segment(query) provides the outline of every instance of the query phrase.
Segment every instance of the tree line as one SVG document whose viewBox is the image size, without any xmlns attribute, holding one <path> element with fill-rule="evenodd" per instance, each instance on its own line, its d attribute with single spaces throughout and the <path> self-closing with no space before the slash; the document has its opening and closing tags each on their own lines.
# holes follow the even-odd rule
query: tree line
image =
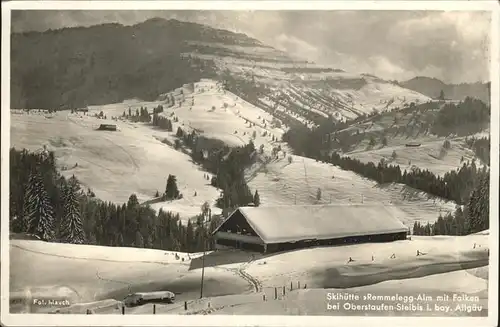
<svg viewBox="0 0 500 327">
<path fill-rule="evenodd" d="M 127 118 L 131 121 L 134 122 L 142 122 L 149 123 L 151 120 L 151 115 L 148 111 L 146 107 L 135 108 L 137 109 L 133 115 L 132 110 L 129 106 L 128 111 L 128 112 L 124 110 L 122 116 L 122 117 Z"/>
<path fill-rule="evenodd" d="M 364 163 L 357 159 L 342 156 L 334 152 L 331 156 L 321 157 L 322 160 L 337 166 L 343 169 L 352 171 L 381 184 L 388 183 L 401 183 L 435 196 L 445 199 L 454 201 L 458 204 L 464 204 L 468 201 L 470 193 L 477 185 L 479 180 L 483 177 L 490 173 L 486 167 L 478 168 L 474 160 L 469 163 L 465 162 L 459 169 L 444 174 L 444 176 L 438 176 L 426 169 L 414 168 L 402 172 L 399 165 L 391 165 L 381 161 L 377 165 L 372 162 Z"/>
<path fill-rule="evenodd" d="M 467 138 L 466 139 L 466 143 L 469 147 L 469 148 L 473 150 L 476 156 L 483 162 L 489 165 L 490 165 L 490 148 L 491 146 L 489 137 L 475 138 L 477 137 L 469 137 Z"/>
<path fill-rule="evenodd" d="M 287 142 L 297 154 L 336 165 L 345 170 L 349 170 L 380 183 L 402 183 L 435 196 L 454 201 L 458 204 L 466 204 L 470 195 L 480 179 L 488 172 L 486 167 L 479 169 L 474 160 L 465 163 L 457 170 L 448 172 L 443 176 L 438 176 L 429 171 L 418 168 L 402 171 L 399 165 L 392 165 L 386 162 L 380 162 L 376 164 L 372 162 L 364 163 L 359 160 L 343 156 L 337 153 L 329 154 L 328 143 L 331 142 L 330 134 L 339 131 L 339 128 L 345 128 L 345 123 L 336 124 L 332 121 L 326 121 L 313 130 L 302 127 L 292 127 L 283 135 L 283 141 Z M 458 104 L 459 110 L 466 117 L 482 120 L 486 119 L 485 109 L 486 105 L 479 100 L 467 99 L 462 104 Z M 477 151 L 489 160 L 486 149 L 488 141 L 483 140 L 476 143 Z M 456 104 L 446 104 L 441 120 L 447 122 L 449 110 Z M 469 117 L 464 114 L 465 107 L 477 112 Z M 451 120 L 458 124 L 467 121 L 463 119 Z M 325 135 L 329 136 L 325 142 Z"/>
<path fill-rule="evenodd" d="M 432 133 L 439 136 L 447 136 L 451 134 L 460 136 L 473 134 L 484 130 L 488 125 L 490 121 L 491 107 L 480 100 L 467 97 L 465 99 L 457 104 L 453 103 L 447 103 L 439 110 L 431 129 Z"/>
<path fill-rule="evenodd" d="M 216 205 L 225 211 L 241 206 L 245 206 L 251 204 L 259 206 L 261 200 L 258 192 L 252 193 L 245 179 L 245 169 L 255 162 L 256 154 L 255 145 L 251 139 L 247 145 L 237 147 L 230 147 L 221 142 L 200 136 L 195 131 L 187 132 L 180 127 L 177 130 L 176 135 L 180 141 L 189 151 L 191 157 L 194 162 L 200 165 L 207 171 L 214 175 L 211 180 L 211 185 L 221 190 L 221 196 L 216 200 Z"/>
<path fill-rule="evenodd" d="M 214 243 L 208 236 L 219 225 L 221 217 L 211 215 L 208 204 L 204 204 L 194 222 L 190 221 L 186 225 L 181 224 L 179 215 L 161 210 L 157 213 L 150 207 L 139 203 L 135 194 L 131 195 L 127 203 L 119 204 L 103 201 L 95 197 L 91 190 L 83 190 L 80 183 L 74 176 L 68 179 L 61 175 L 56 169 L 53 152 L 37 153 L 10 148 L 10 208 L 9 219 L 11 232 L 32 234 L 45 241 L 110 246 L 125 246 L 142 247 L 185 252 L 201 251 L 205 245 L 207 249 L 213 249 Z M 165 194 L 177 193 L 171 182 L 167 185 Z"/>
<path fill-rule="evenodd" d="M 435 223 L 428 223 L 425 225 L 415 222 L 413 228 L 413 234 L 430 236 L 435 235 L 466 235 L 479 232 L 484 230 L 489 229 L 489 187 L 490 177 L 489 172 L 482 177 L 476 188 L 472 192 L 468 202 L 464 207 L 458 206 L 453 214 L 448 213 L 444 216 L 440 215 Z"/>
<path fill-rule="evenodd" d="M 159 114 L 154 112 L 152 122 L 153 126 L 155 126 L 161 129 L 171 132 L 173 129 L 173 124 L 171 120 L 165 117 L 157 115 Z"/>
</svg>

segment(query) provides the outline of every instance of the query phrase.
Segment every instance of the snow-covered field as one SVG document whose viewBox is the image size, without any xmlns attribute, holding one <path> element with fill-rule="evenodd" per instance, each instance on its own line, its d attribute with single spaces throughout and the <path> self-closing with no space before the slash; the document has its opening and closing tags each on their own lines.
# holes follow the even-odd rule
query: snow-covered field
<svg viewBox="0 0 500 327">
<path fill-rule="evenodd" d="M 236 251 L 209 253 L 206 258 L 204 298 L 199 300 L 200 274 L 200 255 L 167 252 L 158 250 L 55 244 L 38 241 L 12 240 L 10 247 L 10 293 L 13 312 L 43 312 L 54 311 L 54 307 L 22 304 L 29 297 L 41 299 L 53 297 L 68 299 L 71 304 L 84 303 L 88 304 L 73 307 L 75 313 L 88 308 L 100 308 L 98 313 L 121 313 L 119 302 L 129 293 L 169 290 L 177 294 L 175 304 L 157 304 L 156 313 L 185 314 L 203 313 L 252 314 L 327 314 L 338 315 L 347 313 L 326 310 L 326 293 L 337 290 L 362 294 L 367 292 L 379 295 L 416 295 L 423 293 L 435 296 L 448 292 L 480 295 L 480 304 L 486 305 L 488 250 L 488 233 L 457 237 L 446 236 L 426 237 L 414 237 L 410 240 L 387 243 L 348 245 L 339 247 L 321 247 L 268 255 L 252 254 Z M 152 304 L 125 309 L 127 313 L 152 313 Z M 188 310 L 184 310 L 184 301 L 188 301 Z M 416 257 L 417 250 L 424 254 Z M 346 263 L 350 256 L 354 261 Z"/>
<path fill-rule="evenodd" d="M 426 169 L 438 175 L 443 175 L 448 172 L 458 169 L 467 161 L 471 162 L 476 157 L 473 151 L 469 148 L 465 142 L 465 138 L 458 138 L 450 139 L 451 148 L 446 150 L 443 149 L 444 138 L 433 140 L 427 140 L 423 137 L 409 140 L 402 137 L 388 138 L 388 145 L 384 147 L 377 146 L 373 149 L 367 150 L 368 140 L 357 149 L 346 154 L 350 157 L 355 158 L 365 163 L 370 162 L 378 163 L 382 159 L 391 164 L 397 164 L 403 169 L 410 170 L 413 165 L 421 169 Z M 410 142 L 422 144 L 418 147 L 406 147 L 405 144 Z M 476 166 L 481 167 L 481 162 L 476 159 Z M 396 152 L 396 158 L 392 159 L 393 152 Z"/>
<path fill-rule="evenodd" d="M 206 201 L 212 203 L 219 194 L 218 190 L 210 186 L 204 176 L 205 172 L 191 162 L 189 156 L 166 145 L 152 137 L 150 128 L 125 122 L 105 121 L 89 116 L 80 116 L 66 112 L 58 112 L 50 119 L 38 114 L 11 115 L 11 146 L 36 150 L 47 144 L 48 149 L 54 151 L 59 165 L 67 176 L 75 175 L 86 187 L 90 187 L 99 199 L 120 203 L 126 202 L 131 194 L 135 192 L 140 202 L 153 199 L 157 190 L 161 193 L 165 191 L 166 181 L 169 174 L 176 175 L 179 189 L 183 195 L 183 199 L 164 204 L 165 209 L 180 213 L 184 219 L 199 214 L 201 205 Z M 102 123 L 116 123 L 120 131 L 115 132 L 101 131 L 95 129 Z"/>
<path fill-rule="evenodd" d="M 346 289 L 298 289 L 288 292 L 281 300 L 275 301 L 270 300 L 264 301 L 256 296 L 252 299 L 248 297 L 240 299 L 236 296 L 221 297 L 211 300 L 211 304 L 216 314 L 234 314 L 249 315 L 257 313 L 264 315 L 324 315 L 349 316 L 486 316 L 488 309 L 488 280 L 474 275 L 479 269 L 487 270 L 487 266 L 484 267 L 436 274 L 423 277 L 399 280 L 392 280 L 366 286 Z M 340 293 L 355 294 L 362 298 L 369 295 L 380 296 L 393 296 L 397 294 L 403 299 L 398 301 L 370 301 L 366 300 L 350 301 L 329 300 L 329 294 L 338 294 Z M 392 306 L 381 310 L 355 309 L 348 304 L 363 305 L 369 304 L 378 305 L 383 303 Z M 457 310 L 457 305 L 466 304 L 475 304 L 478 311 L 471 313 Z M 453 296 L 458 294 L 478 297 L 478 301 L 453 301 Z M 442 308 L 449 306 L 451 311 L 447 313 L 439 312 L 435 309 L 436 304 Z M 417 300 L 419 295 L 426 295 L 426 300 Z M 438 299 L 445 294 L 449 296 L 446 300 Z M 406 299 L 413 297 L 412 301 Z M 239 302 L 236 306 L 235 301 Z"/>
<path fill-rule="evenodd" d="M 253 170 L 249 184 L 251 189 L 258 190 L 262 206 L 295 204 L 360 203 L 382 203 L 388 208 L 406 225 L 411 228 L 415 220 L 423 223 L 436 221 L 440 213 L 454 212 L 456 204 L 452 201 L 445 201 L 439 198 L 431 197 L 425 193 L 400 184 L 378 185 L 374 182 L 350 171 L 346 171 L 335 166 L 299 156 L 293 156 L 292 163 L 288 162 L 287 158 L 281 157 Z M 318 188 L 321 190 L 321 200 L 317 201 Z"/>
<path fill-rule="evenodd" d="M 258 108 L 235 95 L 222 89 L 218 84 L 210 80 L 203 80 L 195 84 L 195 90 L 192 94 L 184 88 L 182 96 L 177 91 L 171 92 L 175 99 L 176 105 L 164 109 L 163 116 L 168 117 L 176 117 L 180 120 L 177 125 L 186 130 L 195 129 L 204 136 L 221 140 L 230 145 L 237 146 L 248 144 L 252 138 L 256 147 L 264 144 L 267 148 L 272 141 L 272 136 L 280 140 L 284 130 L 276 127 L 272 124 L 273 117 L 262 109 Z M 255 131 L 255 138 L 251 137 Z M 263 136 L 264 131 L 267 135 Z"/>
<path fill-rule="evenodd" d="M 63 111 L 52 114 L 33 112 L 27 114 L 20 111 L 11 111 L 11 146 L 33 150 L 38 150 L 44 145 L 55 152 L 59 165 L 67 176 L 75 175 L 86 187 L 90 187 L 95 193 L 97 197 L 103 200 L 121 203 L 126 202 L 131 194 L 135 193 L 140 201 L 149 201 L 154 199 L 157 189 L 160 194 L 164 191 L 169 173 L 176 176 L 180 192 L 184 195 L 182 199 L 169 202 L 157 202 L 152 204 L 152 208 L 176 212 L 186 219 L 199 214 L 201 205 L 207 200 L 212 205 L 220 192 L 204 178 L 206 172 L 192 162 L 190 156 L 160 141 L 167 138 L 173 142 L 178 126 L 188 131 L 192 128 L 201 131 L 204 136 L 219 139 L 231 145 L 240 146 L 248 143 L 255 131 L 254 143 L 257 147 L 263 144 L 266 151 L 270 151 L 273 145 L 271 138 L 281 139 L 283 130 L 273 127 L 270 123 L 272 119 L 270 115 L 235 96 L 218 89 L 214 81 L 202 81 L 196 84 L 194 95 L 184 90 L 186 99 L 182 105 L 177 106 L 182 96 L 175 90 L 176 106 L 168 108 L 163 102 L 141 102 L 134 100 L 125 101 L 124 103 L 90 107 L 88 115 Z M 133 123 L 123 120 L 114 121 L 111 117 L 120 117 L 130 107 L 134 113 L 137 108 L 146 107 L 150 111 L 161 103 L 165 108 L 164 116 L 171 117 L 172 112 L 178 118 L 178 122 L 173 124 L 173 132 L 166 132 L 141 123 Z M 103 123 L 117 124 L 118 132 L 98 131 L 95 129 Z M 108 119 L 99 119 L 92 116 L 102 111 Z M 214 213 L 220 212 L 218 208 L 213 208 Z M 253 128 L 246 121 L 254 123 Z M 229 104 L 228 108 L 224 108 L 224 103 Z M 263 136 L 263 131 L 267 131 L 267 135 Z"/>
</svg>

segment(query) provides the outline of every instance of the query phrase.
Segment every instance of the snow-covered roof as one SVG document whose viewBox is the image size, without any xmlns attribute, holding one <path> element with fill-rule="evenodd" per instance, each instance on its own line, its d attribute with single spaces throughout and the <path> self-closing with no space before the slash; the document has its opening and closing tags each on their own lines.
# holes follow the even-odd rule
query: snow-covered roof
<svg viewBox="0 0 500 327">
<path fill-rule="evenodd" d="M 398 219 L 383 205 L 365 204 L 351 204 L 347 205 L 304 205 L 257 207 L 240 207 L 235 212 L 239 211 L 245 218 L 260 238 L 266 243 L 277 243 L 304 240 L 340 238 L 354 236 L 407 232 L 408 228 Z"/>
</svg>

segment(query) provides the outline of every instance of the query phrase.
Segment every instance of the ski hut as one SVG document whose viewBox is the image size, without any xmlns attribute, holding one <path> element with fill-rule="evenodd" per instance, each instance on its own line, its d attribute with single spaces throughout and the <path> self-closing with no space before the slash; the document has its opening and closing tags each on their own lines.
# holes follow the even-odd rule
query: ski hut
<svg viewBox="0 0 500 327">
<path fill-rule="evenodd" d="M 360 205 L 324 205 L 260 207 L 241 207 L 232 212 L 229 216 L 213 233 L 217 249 L 221 250 L 234 248 L 265 253 L 271 253 L 315 246 L 326 246 L 341 245 L 365 242 L 388 242 L 398 240 L 406 240 L 408 231 L 407 227 L 382 205 L 358 204 Z"/>
<path fill-rule="evenodd" d="M 101 124 L 98 129 L 99 130 L 113 131 L 117 131 L 117 126 L 113 124 Z"/>
</svg>

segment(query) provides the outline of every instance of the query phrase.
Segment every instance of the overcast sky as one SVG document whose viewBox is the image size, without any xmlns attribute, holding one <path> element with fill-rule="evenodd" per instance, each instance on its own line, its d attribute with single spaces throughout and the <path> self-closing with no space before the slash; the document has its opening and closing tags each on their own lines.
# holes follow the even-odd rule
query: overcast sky
<svg viewBox="0 0 500 327">
<path fill-rule="evenodd" d="M 490 12 L 386 11 L 23 11 L 12 15 L 12 30 L 16 32 L 30 30 L 42 30 L 73 26 L 85 26 L 108 22 L 117 22 L 127 25 L 134 24 L 153 17 L 173 18 L 201 23 L 238 32 L 242 32 L 267 44 L 308 60 L 331 65 L 351 72 L 370 73 L 386 79 L 404 80 L 417 76 L 435 77 L 449 83 L 489 81 Z"/>
</svg>

